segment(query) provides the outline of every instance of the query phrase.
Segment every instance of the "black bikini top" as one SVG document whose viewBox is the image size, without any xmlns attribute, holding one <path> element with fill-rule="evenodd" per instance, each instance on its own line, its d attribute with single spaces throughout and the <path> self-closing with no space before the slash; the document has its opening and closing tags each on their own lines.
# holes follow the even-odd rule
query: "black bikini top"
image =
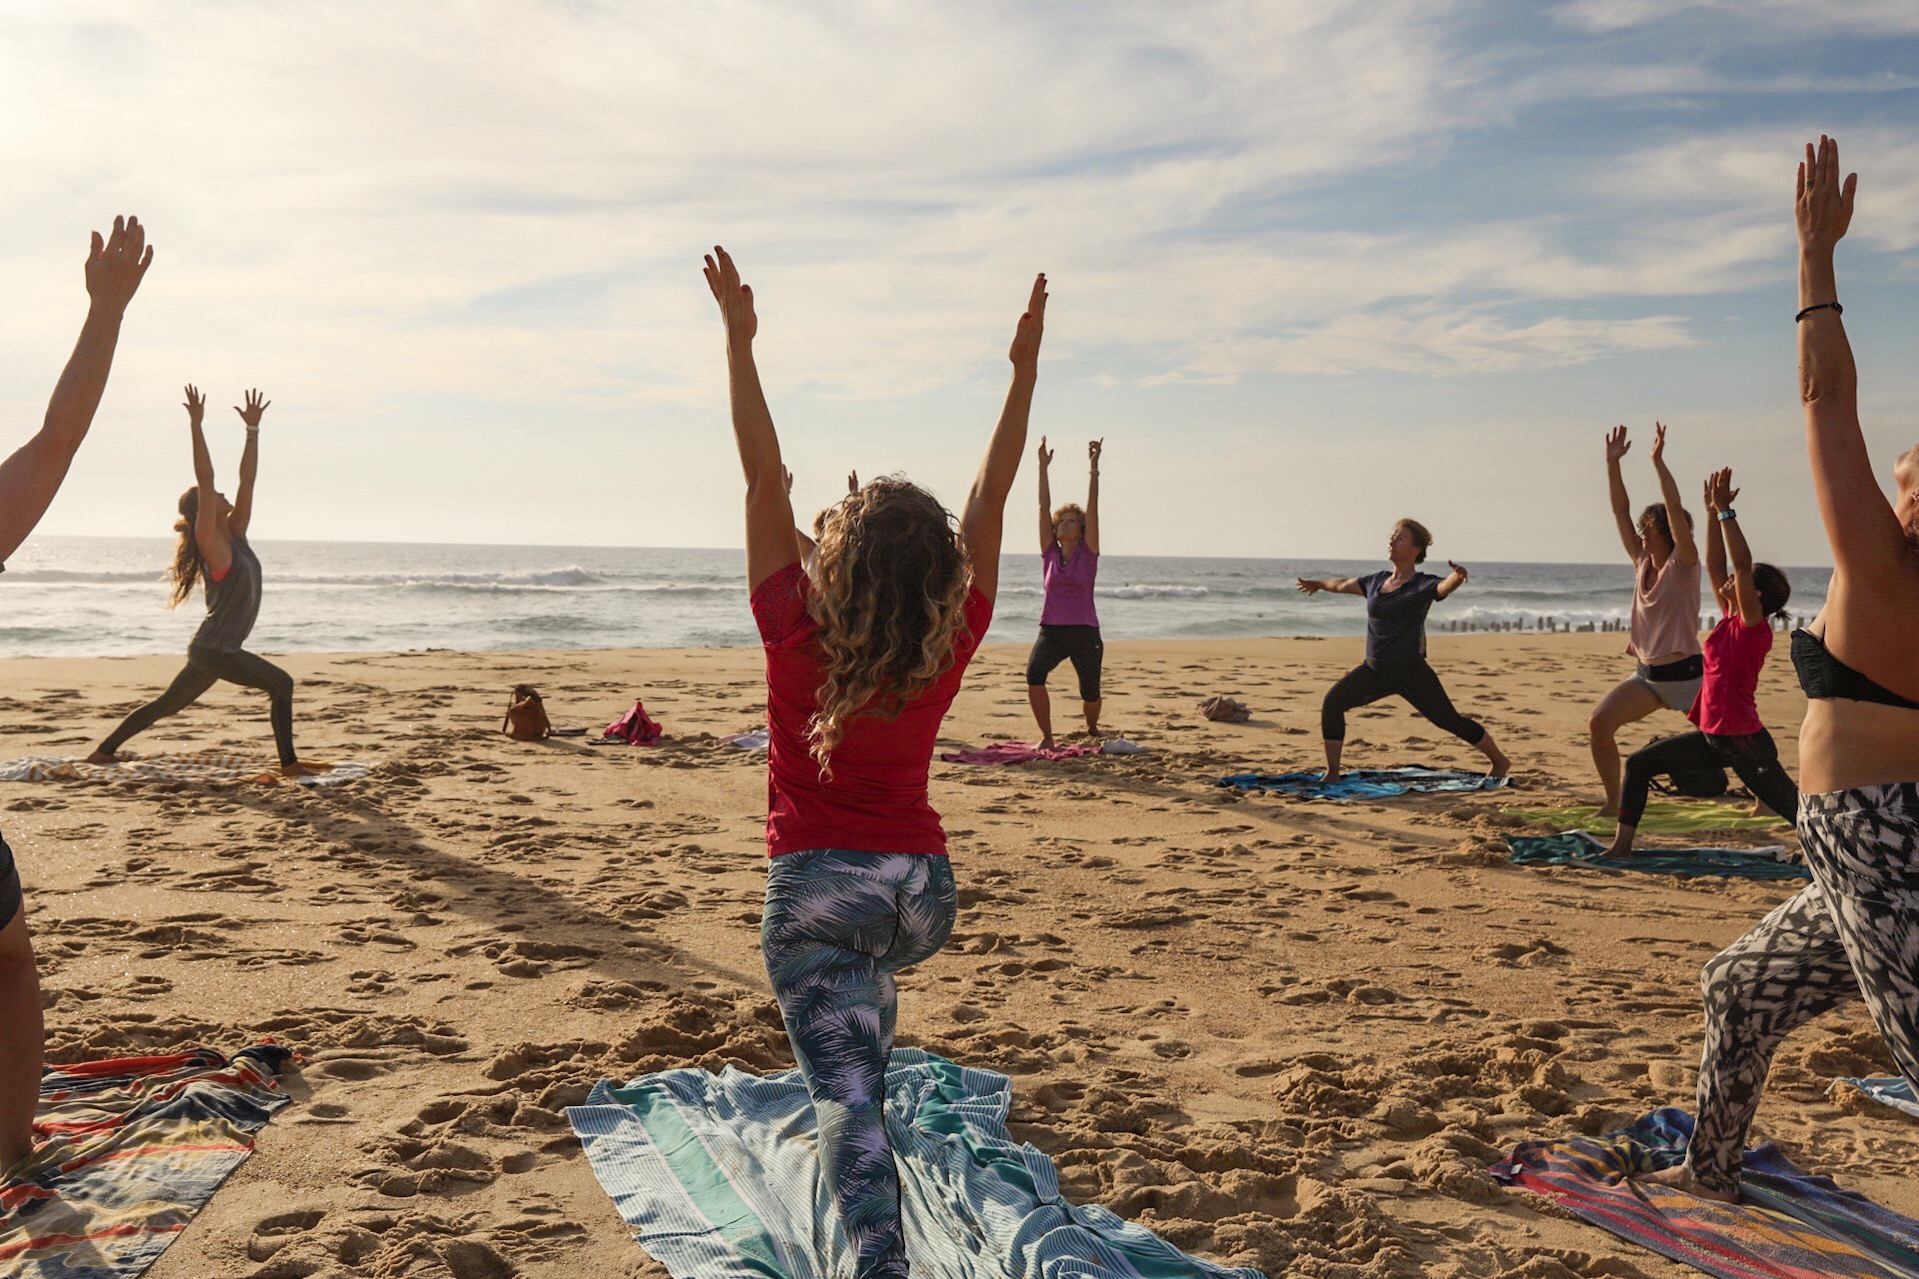
<svg viewBox="0 0 1919 1279">
<path fill-rule="evenodd" d="M 1829 652 L 1820 637 L 1802 628 L 1793 631 L 1791 638 L 1791 656 L 1802 689 L 1807 697 L 1814 700 L 1840 698 L 1891 706 L 1899 708 L 1919 710 L 1919 703 L 1892 692 L 1842 662 Z"/>
</svg>

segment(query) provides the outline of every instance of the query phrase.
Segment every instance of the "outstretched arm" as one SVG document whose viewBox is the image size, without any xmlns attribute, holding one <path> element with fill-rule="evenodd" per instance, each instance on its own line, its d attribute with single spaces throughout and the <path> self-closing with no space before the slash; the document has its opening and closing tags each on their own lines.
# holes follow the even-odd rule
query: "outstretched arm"
<svg viewBox="0 0 1919 1279">
<path fill-rule="evenodd" d="M 1723 555 L 1729 556 L 1733 588 L 1733 604 L 1742 622 L 1749 626 L 1764 623 L 1765 617 L 1753 572 L 1753 560 L 1748 544 L 1734 512 L 1734 506 L 1739 490 L 1733 487 L 1731 469 L 1724 469 L 1714 475 L 1710 483 L 1709 496 L 1716 512 L 1714 519 L 1719 528 L 1712 540 L 1716 543 L 1723 537 L 1725 548 Z"/>
<path fill-rule="evenodd" d="M 1907 553 L 1903 530 L 1874 475 L 1858 416 L 1856 366 L 1837 303 L 1834 253 L 1852 218 L 1858 175 L 1848 175 L 1842 180 L 1836 140 L 1822 136 L 1816 149 L 1809 143 L 1797 173 L 1795 212 L 1800 248 L 1799 370 L 1814 488 L 1838 571 L 1891 572 Z"/>
<path fill-rule="evenodd" d="M 1691 566 L 1700 562 L 1695 532 L 1685 516 L 1676 480 L 1663 459 L 1666 427 L 1656 422 L 1651 457 L 1660 483 L 1662 499 L 1666 507 L 1675 554 L 1682 565 Z"/>
<path fill-rule="evenodd" d="M 1099 555 L 1099 490 L 1100 462 L 1103 450 L 1103 439 L 1089 442 L 1090 471 L 1085 525 L 1083 540 L 1086 547 L 1095 555 Z"/>
<path fill-rule="evenodd" d="M 1722 613 L 1737 612 L 1738 606 L 1735 595 L 1728 590 L 1727 583 L 1725 540 L 1719 518 L 1722 507 L 1719 486 L 1723 475 L 1729 485 L 1729 471 L 1719 471 L 1709 475 L 1704 483 L 1703 501 L 1709 520 L 1706 545 L 1706 574 Z"/>
<path fill-rule="evenodd" d="M 239 469 L 239 485 L 228 523 L 229 530 L 234 537 L 244 537 L 250 524 L 258 462 L 258 439 L 261 419 L 270 402 L 263 400 L 255 388 L 245 394 L 245 409 L 235 405 L 235 411 L 241 416 L 246 429 L 245 441 Z"/>
<path fill-rule="evenodd" d="M 0 464 L 0 562 L 11 556 L 36 526 L 61 485 L 94 417 L 109 375 L 124 312 L 152 259 L 152 249 L 144 244 L 144 230 L 135 217 L 116 218 L 109 238 L 94 232 L 84 274 L 91 305 L 75 347 L 51 397 L 40 431 Z"/>
<path fill-rule="evenodd" d="M 1006 400 L 960 520 L 961 534 L 972 570 L 974 586 L 991 601 L 996 595 L 1005 503 L 1016 474 L 1025 445 L 1047 301 L 1046 276 L 1036 276 L 1026 311 L 1021 315 L 1009 353 L 1014 370 Z"/>
<path fill-rule="evenodd" d="M 1439 582 L 1435 588 L 1435 599 L 1444 600 L 1467 582 L 1469 577 L 1467 569 L 1449 560 L 1448 565 L 1451 570 L 1450 574 Z"/>
<path fill-rule="evenodd" d="M 746 484 L 747 576 L 751 590 L 779 570 L 801 559 L 776 431 L 762 389 L 752 349 L 757 326 L 752 289 L 742 282 L 731 256 L 718 246 L 705 258 L 704 275 L 722 312 L 726 335 L 732 424 Z"/>
<path fill-rule="evenodd" d="M 1617 528 L 1622 544 L 1635 566 L 1644 554 L 1644 547 L 1631 511 L 1630 503 L 1621 468 L 1621 461 L 1630 448 L 1626 427 L 1619 425 L 1606 436 L 1606 450 L 1610 501 Z"/>
<path fill-rule="evenodd" d="M 1038 470 L 1038 525 L 1040 554 L 1044 555 L 1056 541 L 1051 513 L 1050 474 L 1049 469 L 1055 453 L 1047 447 L 1047 437 L 1042 436 L 1037 452 Z"/>
<path fill-rule="evenodd" d="M 816 555 L 817 547 L 815 540 L 795 524 L 793 532 L 798 546 L 802 562 L 810 567 Z M 793 476 L 789 469 L 784 474 L 784 485 L 789 501 L 793 484 Z M 855 486 L 851 491 L 858 491 Z"/>
<path fill-rule="evenodd" d="M 194 534 L 199 551 L 209 570 L 215 577 L 224 576 L 231 566 L 232 552 L 230 537 L 220 519 L 215 472 L 203 430 L 205 399 L 192 384 L 185 387 L 185 406 L 189 413 L 192 452 L 198 495 L 198 506 Z"/>
<path fill-rule="evenodd" d="M 1337 579 L 1296 579 L 1297 588 L 1302 594 L 1311 595 L 1324 592 L 1364 595 L 1364 590 L 1358 578 L 1349 577 Z"/>
</svg>

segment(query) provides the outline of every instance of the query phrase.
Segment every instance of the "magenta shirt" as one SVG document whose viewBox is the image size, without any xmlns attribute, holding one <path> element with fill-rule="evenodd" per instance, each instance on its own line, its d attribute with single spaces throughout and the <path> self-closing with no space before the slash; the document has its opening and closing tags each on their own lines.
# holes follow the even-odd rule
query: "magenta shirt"
<svg viewBox="0 0 1919 1279">
<path fill-rule="evenodd" d="M 1054 542 L 1043 553 L 1044 600 L 1040 621 L 1042 625 L 1077 626 L 1099 626 L 1094 596 L 1099 556 L 1082 543 L 1069 560 L 1062 555 L 1058 543 Z"/>
<path fill-rule="evenodd" d="M 1756 692 L 1759 676 L 1774 639 L 1770 625 L 1766 620 L 1747 626 L 1736 613 L 1728 613 L 1710 632 L 1704 644 L 1704 678 L 1688 717 L 1704 732 L 1722 736 L 1749 735 L 1764 730 L 1756 706 Z"/>
</svg>

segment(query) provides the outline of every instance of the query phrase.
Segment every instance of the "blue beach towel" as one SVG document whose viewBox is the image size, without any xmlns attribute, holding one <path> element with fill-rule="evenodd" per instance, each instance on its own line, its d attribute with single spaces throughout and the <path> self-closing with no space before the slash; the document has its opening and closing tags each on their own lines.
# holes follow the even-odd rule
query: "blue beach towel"
<svg viewBox="0 0 1919 1279">
<path fill-rule="evenodd" d="M 1919 1101 L 1910 1082 L 1899 1076 L 1884 1077 L 1842 1077 L 1837 1082 L 1855 1089 L 1873 1101 L 1919 1118 Z"/>
<path fill-rule="evenodd" d="M 1218 778 L 1214 784 L 1247 792 L 1269 792 L 1314 799 L 1349 800 L 1391 797 L 1410 792 L 1476 791 L 1496 789 L 1508 785 L 1509 778 L 1494 778 L 1460 770 L 1438 770 L 1420 767 L 1402 767 L 1387 769 L 1350 771 L 1334 782 L 1324 782 L 1317 771 L 1274 774 L 1250 772 Z"/>
<path fill-rule="evenodd" d="M 1745 849 L 1714 847 L 1694 847 L 1674 849 L 1639 848 L 1631 857 L 1613 858 L 1601 856 L 1609 844 L 1580 829 L 1553 835 L 1505 836 L 1513 864 L 1575 865 L 1595 869 L 1686 876 L 1716 876 L 1770 880 L 1811 879 L 1807 866 L 1788 859 L 1786 850 L 1779 846 Z"/>
<path fill-rule="evenodd" d="M 1626 1178 L 1681 1163 L 1694 1126 L 1692 1116 L 1675 1109 L 1660 1109 L 1609 1137 L 1526 1142 L 1488 1172 L 1497 1180 L 1553 1199 L 1577 1216 L 1641 1246 L 1724 1279 L 1919 1279 L 1919 1223 L 1796 1167 L 1771 1142 L 1745 1153 L 1738 1204 L 1721 1204 L 1691 1194 Z"/>
<path fill-rule="evenodd" d="M 599 1180 L 642 1246 L 677 1279 L 834 1279 L 852 1274 L 856 1260 L 817 1162 L 815 1114 L 798 1070 L 760 1077 L 729 1067 L 719 1075 L 688 1068 L 643 1076 L 621 1089 L 604 1080 L 568 1115 Z M 1060 1196 L 1055 1169 L 1042 1153 L 1013 1139 L 1005 1126 L 1012 1092 L 1005 1075 L 967 1068 L 921 1050 L 895 1049 L 887 1075 L 887 1119 L 900 1176 L 907 1253 L 917 1279 L 1263 1279 L 1254 1269 L 1229 1269 L 1185 1255 L 1149 1231 L 1096 1206 L 1075 1207 Z"/>
</svg>

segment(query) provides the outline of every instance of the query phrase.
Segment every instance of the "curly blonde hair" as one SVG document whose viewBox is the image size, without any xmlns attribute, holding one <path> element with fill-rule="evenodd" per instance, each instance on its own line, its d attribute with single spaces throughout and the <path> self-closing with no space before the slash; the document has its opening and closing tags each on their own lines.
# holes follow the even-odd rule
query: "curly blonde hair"
<svg viewBox="0 0 1919 1279">
<path fill-rule="evenodd" d="M 821 526 L 808 605 L 823 655 L 824 678 L 816 694 L 817 708 L 808 728 L 812 756 L 829 777 L 831 756 L 853 719 L 865 713 L 894 718 L 950 668 L 965 623 L 964 610 L 972 572 L 960 545 L 952 515 L 929 493 L 899 476 L 875 479 L 826 513 Z"/>
</svg>

